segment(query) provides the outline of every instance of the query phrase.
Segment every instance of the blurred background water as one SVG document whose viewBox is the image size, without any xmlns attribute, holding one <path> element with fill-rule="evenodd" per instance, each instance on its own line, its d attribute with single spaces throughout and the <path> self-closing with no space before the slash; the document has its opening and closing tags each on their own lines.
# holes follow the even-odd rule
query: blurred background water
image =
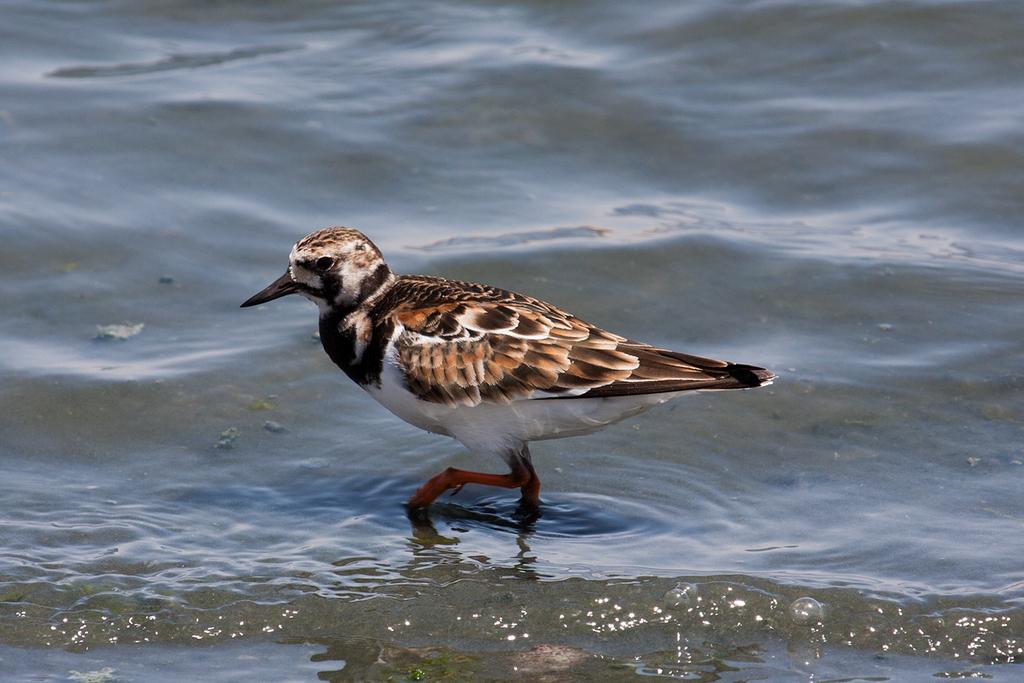
<svg viewBox="0 0 1024 683">
<path fill-rule="evenodd" d="M 623 3 L 91 1 L 8 0 L 0 5 L 0 664 L 3 680 L 634 680 L 638 675 L 705 681 L 1021 679 L 1024 647 L 1024 235 L 1024 5 L 1013 1 L 868 0 Z M 237 305 L 280 273 L 293 240 L 320 226 L 342 224 L 365 230 L 398 270 L 481 280 L 543 297 L 611 330 L 674 349 L 771 367 L 781 378 L 768 390 L 685 397 L 594 436 L 535 445 L 545 504 L 539 520 L 518 519 L 508 492 L 471 488 L 435 507 L 430 523 L 410 524 L 401 504 L 420 481 L 446 466 L 499 470 L 390 416 L 334 368 L 317 345 L 313 308 L 292 299 L 244 312 Z"/>
</svg>

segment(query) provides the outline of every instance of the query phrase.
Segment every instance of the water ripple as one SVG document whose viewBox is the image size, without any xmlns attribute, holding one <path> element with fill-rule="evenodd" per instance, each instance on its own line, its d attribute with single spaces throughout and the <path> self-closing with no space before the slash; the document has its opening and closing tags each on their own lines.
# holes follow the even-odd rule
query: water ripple
<svg viewBox="0 0 1024 683">
<path fill-rule="evenodd" d="M 148 62 L 126 63 L 107 66 L 98 66 L 94 65 L 63 67 L 47 73 L 47 77 L 79 79 L 141 75 L 185 69 L 196 69 L 204 67 L 220 65 L 235 61 L 253 59 L 259 57 L 284 53 L 302 49 L 298 46 L 275 45 L 240 48 L 225 51 L 172 54 L 166 57 Z"/>
</svg>

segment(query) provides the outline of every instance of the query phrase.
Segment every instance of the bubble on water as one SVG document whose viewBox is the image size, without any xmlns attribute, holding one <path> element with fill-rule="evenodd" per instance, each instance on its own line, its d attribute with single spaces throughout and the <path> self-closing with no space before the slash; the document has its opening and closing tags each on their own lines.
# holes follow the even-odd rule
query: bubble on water
<svg viewBox="0 0 1024 683">
<path fill-rule="evenodd" d="M 684 582 L 680 582 L 665 593 L 663 600 L 665 606 L 670 609 L 688 606 L 696 601 L 698 590 L 696 585 Z"/>
<path fill-rule="evenodd" d="M 125 322 L 120 324 L 102 325 L 97 325 L 97 330 L 96 339 L 125 341 L 139 334 L 145 327 L 145 323 L 139 323 Z"/>
<path fill-rule="evenodd" d="M 789 612 L 793 621 L 798 624 L 805 624 L 819 622 L 823 621 L 825 614 L 824 606 L 812 597 L 800 597 L 792 602 L 789 608 Z"/>
</svg>

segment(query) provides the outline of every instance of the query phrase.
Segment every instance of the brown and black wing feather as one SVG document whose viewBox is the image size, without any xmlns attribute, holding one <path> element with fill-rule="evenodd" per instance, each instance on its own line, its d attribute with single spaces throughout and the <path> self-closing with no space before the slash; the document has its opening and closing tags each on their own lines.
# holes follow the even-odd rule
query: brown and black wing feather
<svg viewBox="0 0 1024 683">
<path fill-rule="evenodd" d="M 541 300 L 483 285 L 425 277 L 402 277 L 381 304 L 388 307 L 387 314 L 405 329 L 396 340 L 396 352 L 410 390 L 424 400 L 452 405 L 476 405 L 483 402 L 507 403 L 522 399 L 595 398 L 697 390 L 752 388 L 770 382 L 775 376 L 765 369 L 669 351 L 626 339 L 585 322 Z"/>
</svg>

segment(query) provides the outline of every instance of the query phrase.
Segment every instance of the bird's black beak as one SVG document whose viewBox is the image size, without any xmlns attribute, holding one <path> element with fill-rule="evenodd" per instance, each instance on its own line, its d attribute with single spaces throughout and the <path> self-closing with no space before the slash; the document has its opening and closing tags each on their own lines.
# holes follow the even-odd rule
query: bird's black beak
<svg viewBox="0 0 1024 683">
<path fill-rule="evenodd" d="M 265 303 L 284 296 L 298 292 L 298 286 L 291 277 L 290 271 L 286 271 L 284 274 L 268 286 L 242 303 L 241 307 L 249 307 Z"/>
</svg>

